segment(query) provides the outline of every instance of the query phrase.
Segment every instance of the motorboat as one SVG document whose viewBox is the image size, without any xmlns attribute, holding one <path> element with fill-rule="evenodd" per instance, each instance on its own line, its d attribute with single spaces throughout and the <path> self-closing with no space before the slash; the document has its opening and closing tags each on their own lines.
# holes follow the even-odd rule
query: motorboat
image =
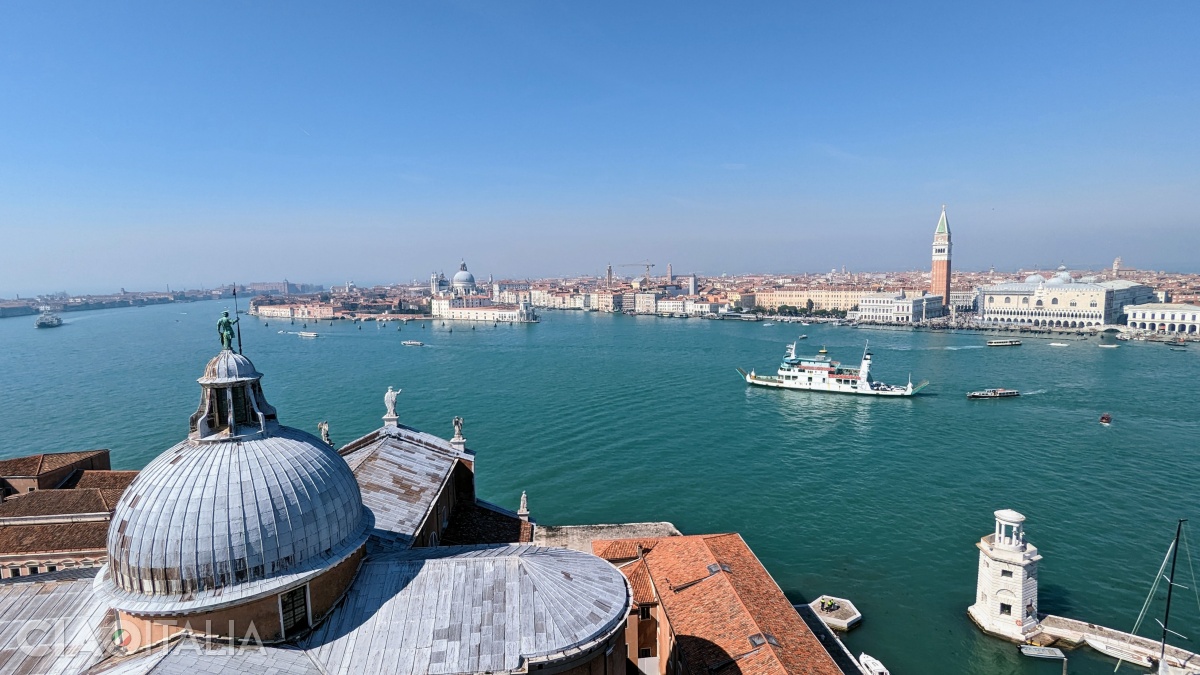
<svg viewBox="0 0 1200 675">
<path fill-rule="evenodd" d="M 413 340 L 405 340 L 400 343 L 404 346 L 415 346 L 417 347 L 424 346 L 424 343 L 419 341 Z"/>
<path fill-rule="evenodd" d="M 315 338 L 319 337 L 318 333 L 312 332 L 302 331 L 297 333 L 297 335 L 302 338 Z"/>
<path fill-rule="evenodd" d="M 1069 345 L 1068 343 L 1054 342 L 1050 343 L 1049 342 L 1049 346 L 1056 347 L 1068 347 Z"/>
<path fill-rule="evenodd" d="M 1110 413 L 1105 412 L 1099 417 L 1100 424 L 1107 426 L 1111 424 L 1112 420 L 1112 417 Z"/>
<path fill-rule="evenodd" d="M 1019 340 L 1013 339 L 1001 339 L 999 340 L 990 340 L 986 342 L 987 346 L 992 347 L 1019 346 L 1023 343 Z"/>
<path fill-rule="evenodd" d="M 994 399 L 1016 397 L 1021 394 L 1018 390 L 1002 388 L 990 388 L 980 391 L 970 392 L 966 395 L 968 399 Z"/>
<path fill-rule="evenodd" d="M 1098 347 L 1102 348 L 1111 349 L 1118 348 L 1119 346 L 1120 345 L 1112 344 L 1099 344 Z"/>
<path fill-rule="evenodd" d="M 800 334 L 797 339 L 800 340 L 806 339 L 809 337 L 805 334 Z"/>
<path fill-rule="evenodd" d="M 776 324 L 772 322 L 766 322 L 761 325 L 764 327 L 773 326 Z"/>
<path fill-rule="evenodd" d="M 860 653 L 858 658 L 859 664 L 868 675 L 890 675 L 890 671 L 877 659 L 865 653 Z"/>
</svg>

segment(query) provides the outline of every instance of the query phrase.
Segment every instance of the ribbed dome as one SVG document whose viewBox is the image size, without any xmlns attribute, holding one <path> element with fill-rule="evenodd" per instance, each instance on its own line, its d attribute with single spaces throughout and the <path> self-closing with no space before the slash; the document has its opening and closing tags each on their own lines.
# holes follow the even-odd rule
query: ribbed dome
<svg viewBox="0 0 1200 675">
<path fill-rule="evenodd" d="M 1044 277 L 1040 275 L 1036 274 L 1032 274 L 1025 279 L 1025 283 L 1030 284 L 1038 284 L 1043 283 L 1046 281 Z"/>
<path fill-rule="evenodd" d="M 224 350 L 210 360 L 206 366 L 203 377 L 198 380 L 201 384 L 213 384 L 230 383 L 242 380 L 255 379 L 260 379 L 263 375 L 257 371 L 249 359 L 231 350 Z"/>
<path fill-rule="evenodd" d="M 122 496 L 113 515 L 107 544 L 112 584 L 125 591 L 157 595 L 191 595 L 266 580 L 337 562 L 361 545 L 367 522 L 358 485 L 345 460 L 311 434 L 274 424 L 271 433 L 252 440 L 211 443 L 189 439 L 174 446 L 144 468 Z"/>
<path fill-rule="evenodd" d="M 200 382 L 203 392 L 199 408 L 192 416 L 189 437 L 154 459 L 125 490 L 113 514 L 107 540 L 109 563 L 103 582 L 118 605 L 151 612 L 225 604 L 280 589 L 337 564 L 365 542 L 370 515 L 364 507 L 356 479 L 344 459 L 313 435 L 280 425 L 262 393 L 259 373 L 246 357 L 226 349 L 209 361 Z"/>
</svg>

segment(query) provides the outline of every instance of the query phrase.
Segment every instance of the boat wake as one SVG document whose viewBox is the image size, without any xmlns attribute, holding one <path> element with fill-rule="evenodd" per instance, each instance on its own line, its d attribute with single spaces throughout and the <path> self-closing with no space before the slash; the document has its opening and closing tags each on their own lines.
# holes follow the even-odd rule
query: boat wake
<svg viewBox="0 0 1200 675">
<path fill-rule="evenodd" d="M 1028 396 L 1042 394 L 1046 393 L 1049 390 L 1043 389 L 1027 392 L 1021 392 L 1021 396 Z"/>
<path fill-rule="evenodd" d="M 963 346 L 945 346 L 944 349 L 954 351 L 960 350 L 975 349 L 981 349 L 985 346 L 981 345 L 965 345 Z"/>
</svg>

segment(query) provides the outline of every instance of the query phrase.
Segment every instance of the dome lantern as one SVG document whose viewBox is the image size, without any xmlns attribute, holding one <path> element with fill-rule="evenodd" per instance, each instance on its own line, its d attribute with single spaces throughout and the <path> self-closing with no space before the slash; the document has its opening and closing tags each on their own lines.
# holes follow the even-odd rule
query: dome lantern
<svg viewBox="0 0 1200 675">
<path fill-rule="evenodd" d="M 205 442 L 224 440 L 266 433 L 268 425 L 277 421 L 276 410 L 266 402 L 260 383 L 262 376 L 247 357 L 226 348 L 208 362 L 204 374 L 198 381 L 202 388 L 201 402 L 189 421 L 189 438 Z"/>
</svg>

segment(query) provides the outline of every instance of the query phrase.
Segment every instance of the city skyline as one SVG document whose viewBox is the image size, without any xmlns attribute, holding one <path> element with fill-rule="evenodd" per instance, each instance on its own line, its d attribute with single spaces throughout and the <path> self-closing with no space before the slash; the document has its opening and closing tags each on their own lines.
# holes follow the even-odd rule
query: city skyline
<svg viewBox="0 0 1200 675">
<path fill-rule="evenodd" d="M 647 259 L 711 276 L 727 273 L 923 269 L 929 233 L 944 202 L 954 226 L 956 269 L 1014 269 L 1036 265 L 1105 266 L 1118 255 L 1137 268 L 1196 272 L 1200 236 L 1194 119 L 1200 94 L 1187 85 L 1200 60 L 1188 28 L 1200 10 L 1188 3 L 1031 6 L 1024 11 L 952 6 L 854 7 L 562 6 L 462 3 L 339 10 L 314 5 L 270 7 L 74 6 L 63 12 L 32 5 L 14 10 L 0 32 L 0 86 L 9 94 L 0 114 L 1 295 L 208 286 L 247 279 L 245 259 L 196 255 L 198 237 L 227 236 L 265 278 L 371 283 L 419 279 L 464 257 L 477 270 L 519 279 L 603 273 L 604 266 Z"/>
</svg>

